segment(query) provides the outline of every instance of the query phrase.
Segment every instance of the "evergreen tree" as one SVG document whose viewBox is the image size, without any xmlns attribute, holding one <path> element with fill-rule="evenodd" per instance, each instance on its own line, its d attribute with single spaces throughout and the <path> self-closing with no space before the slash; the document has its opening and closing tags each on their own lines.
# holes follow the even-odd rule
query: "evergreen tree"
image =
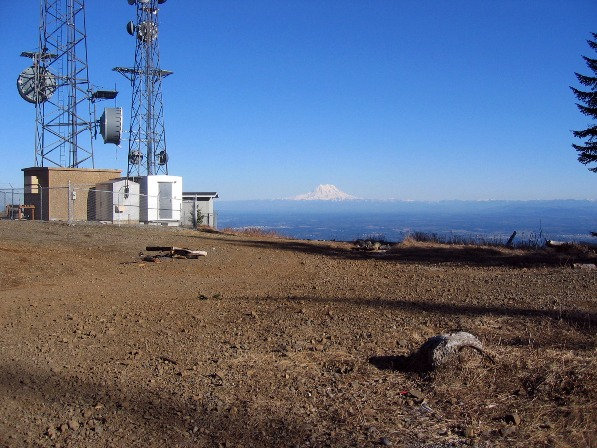
<svg viewBox="0 0 597 448">
<path fill-rule="evenodd" d="M 570 87 L 578 101 L 577 106 L 583 114 L 597 121 L 597 59 L 582 56 L 588 67 L 593 72 L 593 76 L 586 76 L 578 73 L 574 73 L 580 83 L 588 88 L 585 90 L 580 90 L 573 87 Z M 573 144 L 574 149 L 579 153 L 578 160 L 584 165 L 597 162 L 597 122 L 595 122 L 586 129 L 572 132 L 574 136 L 581 139 L 586 139 L 583 145 Z M 590 47 L 597 52 L 597 33 L 591 33 L 594 40 L 587 40 Z M 597 167 L 589 168 L 590 171 L 597 172 Z"/>
</svg>

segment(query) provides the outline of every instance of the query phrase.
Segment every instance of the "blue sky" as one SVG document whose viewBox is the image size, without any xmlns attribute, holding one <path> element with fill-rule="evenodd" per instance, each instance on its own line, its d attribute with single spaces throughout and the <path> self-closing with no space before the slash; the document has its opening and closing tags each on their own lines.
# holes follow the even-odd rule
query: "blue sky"
<svg viewBox="0 0 597 448">
<path fill-rule="evenodd" d="M 577 111 L 568 85 L 576 85 L 574 71 L 589 73 L 580 55 L 592 55 L 586 41 L 597 28 L 597 3 L 593 0 L 492 1 L 306 0 L 168 0 L 160 11 L 160 41 L 162 68 L 174 71 L 163 83 L 170 174 L 184 176 L 184 190 L 218 191 L 222 199 L 259 199 L 289 197 L 312 190 L 317 184 L 330 183 L 358 197 L 427 200 L 450 199 L 536 199 L 581 198 L 597 199 L 597 176 L 577 162 L 570 130 L 583 128 L 591 122 Z M 21 168 L 33 165 L 34 107 L 21 99 L 16 90 L 16 77 L 31 62 L 19 56 L 21 50 L 35 51 L 40 8 L 37 0 L 0 1 L 2 51 L 0 129 L 2 133 L 0 187 L 22 184 Z M 124 0 L 86 1 L 90 80 L 99 87 L 119 89 L 118 105 L 125 107 L 125 129 L 130 113 L 130 85 L 111 68 L 133 65 L 134 39 L 125 32 L 125 24 L 134 18 L 134 9 Z M 126 169 L 126 144 L 121 149 L 95 141 L 96 167 Z"/>
</svg>

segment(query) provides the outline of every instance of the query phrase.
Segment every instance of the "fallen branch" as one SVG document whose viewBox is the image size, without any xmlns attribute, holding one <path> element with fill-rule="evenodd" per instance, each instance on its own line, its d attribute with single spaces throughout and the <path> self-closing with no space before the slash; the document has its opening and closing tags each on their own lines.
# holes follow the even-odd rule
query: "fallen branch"
<svg viewBox="0 0 597 448">
<path fill-rule="evenodd" d="M 176 255 L 182 257 L 191 259 L 195 259 L 201 256 L 207 256 L 207 252 L 205 251 L 191 250 L 186 248 L 182 248 L 170 246 L 147 246 L 146 249 L 148 251 L 155 251 L 168 252 L 168 256 L 172 257 Z"/>
</svg>

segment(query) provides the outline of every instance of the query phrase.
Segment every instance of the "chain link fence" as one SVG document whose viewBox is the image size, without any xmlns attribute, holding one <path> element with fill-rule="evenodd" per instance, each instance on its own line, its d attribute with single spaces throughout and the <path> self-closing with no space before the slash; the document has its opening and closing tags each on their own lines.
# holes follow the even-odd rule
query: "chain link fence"
<svg viewBox="0 0 597 448">
<path fill-rule="evenodd" d="M 21 219 L 29 217 L 31 209 L 27 209 L 29 213 L 26 214 L 24 209 L 20 206 L 24 205 L 24 189 L 20 188 L 10 188 L 8 189 L 0 189 L 0 218 L 5 219 Z"/>
<path fill-rule="evenodd" d="M 169 195 L 149 195 L 139 193 L 139 184 L 122 181 L 93 185 L 70 185 L 63 187 L 44 187 L 37 185 L 32 188 L 20 189 L 0 189 L 0 219 L 29 219 L 49 221 L 61 221 L 73 224 L 84 222 L 97 222 L 121 225 L 152 224 L 189 227 L 210 226 L 215 228 L 217 222 L 216 215 L 205 203 L 196 201 L 183 201 L 183 198 Z"/>
</svg>

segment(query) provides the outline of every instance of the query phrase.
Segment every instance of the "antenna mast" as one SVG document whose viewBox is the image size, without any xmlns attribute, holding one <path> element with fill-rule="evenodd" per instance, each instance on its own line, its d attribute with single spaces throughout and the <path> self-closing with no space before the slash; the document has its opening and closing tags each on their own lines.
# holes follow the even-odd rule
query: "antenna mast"
<svg viewBox="0 0 597 448">
<path fill-rule="evenodd" d="M 168 174 L 166 144 L 163 111 L 162 88 L 162 79 L 173 72 L 160 69 L 160 57 L 158 41 L 159 30 L 158 25 L 158 5 L 164 4 L 166 0 L 128 0 L 128 3 L 136 7 L 136 23 L 129 22 L 126 27 L 129 34 L 136 37 L 135 58 L 134 68 L 117 67 L 113 69 L 130 80 L 132 87 L 132 95 L 129 144 L 127 177 L 161 174 Z"/>
<path fill-rule="evenodd" d="M 40 0 L 39 48 L 37 52 L 22 52 L 21 56 L 31 58 L 34 64 L 22 72 L 17 81 L 17 85 L 20 95 L 27 101 L 35 104 L 36 112 L 35 155 L 35 166 L 44 166 L 51 165 L 75 168 L 87 163 L 94 167 L 92 132 L 91 88 L 89 81 L 87 55 L 87 41 L 84 0 Z M 85 131 L 89 131 L 88 139 L 83 137 Z"/>
</svg>

